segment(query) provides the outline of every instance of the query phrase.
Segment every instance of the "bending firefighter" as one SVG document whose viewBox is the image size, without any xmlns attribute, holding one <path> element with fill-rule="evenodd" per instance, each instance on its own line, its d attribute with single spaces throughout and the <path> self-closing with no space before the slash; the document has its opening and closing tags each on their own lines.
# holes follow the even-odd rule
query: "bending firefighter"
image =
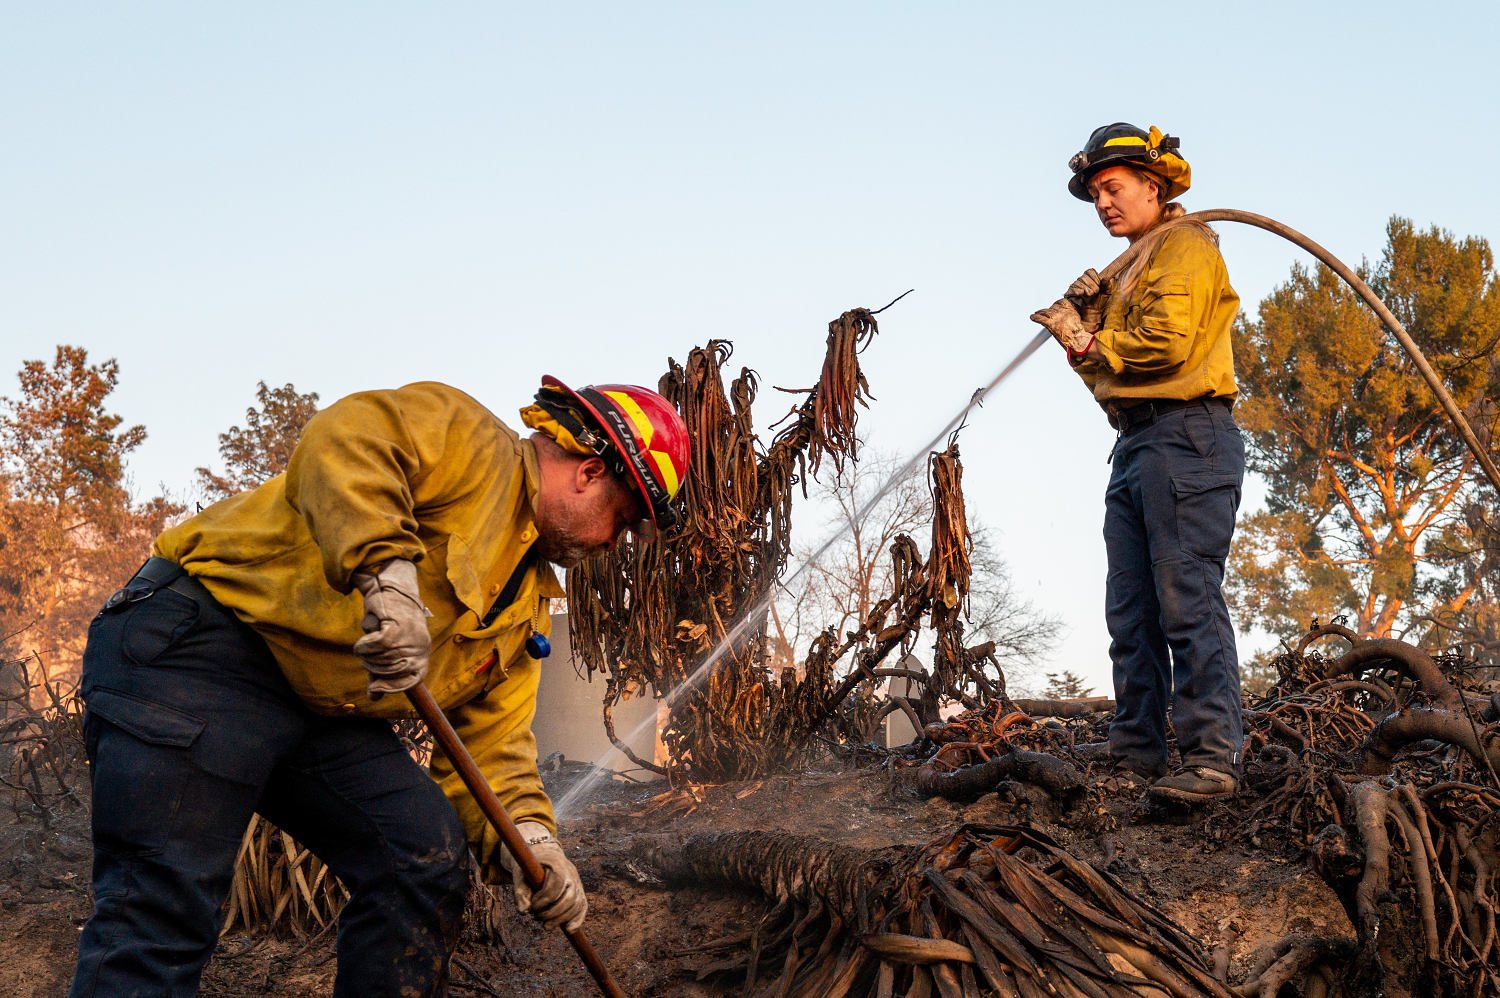
<svg viewBox="0 0 1500 998">
<path fill-rule="evenodd" d="M 1221 589 L 1243 478 L 1245 449 L 1231 413 L 1236 391 L 1229 335 L 1238 305 L 1212 230 L 1200 223 L 1163 224 L 1185 213 L 1173 200 L 1189 189 L 1190 171 L 1175 138 L 1120 122 L 1097 129 L 1070 163 L 1069 193 L 1092 204 L 1110 235 L 1149 243 L 1112 285 L 1101 288 L 1095 271 L 1084 273 L 1058 302 L 1030 317 L 1050 330 L 1118 433 L 1105 500 L 1106 608 L 1117 710 L 1107 742 L 1116 775 L 1133 782 L 1152 781 L 1151 796 L 1191 805 L 1235 792 L 1243 738 L 1238 664 L 1234 635 Z M 1182 766 L 1168 775 L 1167 717 L 1169 704 Z"/>
<path fill-rule="evenodd" d="M 665 398 L 633 385 L 603 385 L 574 391 L 549 376 L 521 417 L 534 432 L 524 439 L 463 392 L 435 382 L 349 395 L 310 420 L 284 474 L 207 509 L 157 538 L 152 559 L 108 602 L 91 625 L 82 678 L 86 742 L 92 766 L 95 909 L 81 936 L 72 996 L 193 995 L 215 944 L 240 842 L 253 813 L 260 813 L 318 854 L 351 894 L 339 917 L 336 996 L 440 995 L 461 927 L 472 849 L 487 879 L 513 882 L 519 907 L 550 926 L 579 927 L 588 907 L 577 872 L 555 837 L 556 821 L 537 771 L 531 723 L 550 623 L 548 600 L 563 594 L 549 563 L 567 567 L 611 548 L 625 529 L 649 537 L 675 520 L 670 503 L 688 469 L 687 427 Z M 414 716 L 404 691 L 425 680 L 547 873 L 534 897 L 446 759 L 435 753 L 429 775 L 407 754 L 390 721 Z"/>
</svg>

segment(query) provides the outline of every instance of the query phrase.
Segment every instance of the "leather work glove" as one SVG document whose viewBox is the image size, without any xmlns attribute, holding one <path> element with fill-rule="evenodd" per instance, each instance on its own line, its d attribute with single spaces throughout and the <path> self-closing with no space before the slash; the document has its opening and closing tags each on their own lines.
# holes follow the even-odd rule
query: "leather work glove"
<svg viewBox="0 0 1500 998">
<path fill-rule="evenodd" d="M 1033 321 L 1043 325 L 1051 332 L 1055 339 L 1072 354 L 1082 354 L 1087 350 L 1093 339 L 1093 334 L 1086 328 L 1077 308 L 1064 297 L 1045 309 L 1032 313 L 1029 318 Z"/>
<path fill-rule="evenodd" d="M 352 645 L 369 674 L 367 689 L 371 699 L 411 689 L 423 679 L 428 669 L 431 641 L 426 621 L 432 615 L 421 602 L 415 563 L 404 559 L 393 559 L 376 573 L 355 572 L 351 581 L 364 597 L 363 636 Z"/>
<path fill-rule="evenodd" d="M 1091 268 L 1084 272 L 1068 287 L 1064 297 L 1076 305 L 1085 327 L 1091 330 L 1097 330 L 1102 323 L 1102 303 L 1101 285 L 1097 271 Z"/>
<path fill-rule="evenodd" d="M 1097 271 L 1091 268 L 1084 272 L 1068 287 L 1064 297 L 1080 302 L 1093 297 L 1099 292 L 1101 287 Z"/>
<path fill-rule="evenodd" d="M 534 856 L 545 872 L 544 884 L 534 895 L 514 857 L 504 846 L 500 846 L 502 866 L 511 874 L 517 910 L 531 915 L 550 929 L 562 925 L 569 933 L 583 926 L 587 911 L 587 899 L 574 864 L 568 860 L 559 842 L 542 824 L 532 821 L 518 822 L 518 828 Z"/>
</svg>

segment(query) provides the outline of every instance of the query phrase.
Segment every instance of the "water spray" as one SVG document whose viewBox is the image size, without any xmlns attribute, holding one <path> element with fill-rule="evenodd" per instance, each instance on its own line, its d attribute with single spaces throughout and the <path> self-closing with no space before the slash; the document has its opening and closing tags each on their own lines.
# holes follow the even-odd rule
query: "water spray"
<svg viewBox="0 0 1500 998">
<path fill-rule="evenodd" d="M 984 386 L 975 392 L 961 409 L 922 447 L 916 450 L 889 479 L 857 508 L 850 522 L 859 523 L 947 437 L 1017 368 L 1051 336 L 1045 331 L 1029 343 Z M 670 709 L 685 693 L 693 691 L 711 671 L 713 667 L 751 628 L 774 599 L 774 592 L 770 592 L 749 605 L 709 655 L 682 681 L 664 695 L 663 699 Z M 578 798 L 603 779 L 605 771 L 602 764 L 621 751 L 612 747 L 598 759 L 592 772 L 555 802 L 555 812 L 560 815 L 566 813 Z M 848 533 L 850 526 L 846 524 L 831 533 L 780 585 L 790 585 L 808 569 L 818 564 L 828 551 Z M 644 720 L 623 740 L 628 743 L 657 721 L 654 716 Z"/>
</svg>

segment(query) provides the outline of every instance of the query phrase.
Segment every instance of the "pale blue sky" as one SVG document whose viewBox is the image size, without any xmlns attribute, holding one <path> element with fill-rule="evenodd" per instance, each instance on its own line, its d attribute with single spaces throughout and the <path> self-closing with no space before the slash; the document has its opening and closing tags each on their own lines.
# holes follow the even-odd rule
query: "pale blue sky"
<svg viewBox="0 0 1500 998">
<path fill-rule="evenodd" d="M 878 307 L 909 287 L 864 360 L 877 403 L 861 425 L 880 446 L 908 452 L 924 443 L 1035 331 L 1026 314 L 1123 249 L 1065 189 L 1066 162 L 1096 125 L 1122 119 L 1180 136 L 1196 182 L 1184 205 L 1257 210 L 1303 231 L 1349 262 L 1379 255 L 1389 215 L 1500 240 L 1500 201 L 1488 179 L 1500 155 L 1495 103 L 1500 8 L 1491 3 L 1149 4 L 542 4 L 343 3 L 6 5 L 0 9 L 0 225 L 0 394 L 13 394 L 19 364 L 73 342 L 122 365 L 115 409 L 151 433 L 131 464 L 138 488 L 187 491 L 195 466 L 216 461 L 216 434 L 242 420 L 258 379 L 318 391 L 327 402 L 351 391 L 433 377 L 461 386 L 510 419 L 547 372 L 573 382 L 654 381 L 666 358 L 719 335 L 771 385 L 810 385 L 829 320 L 852 305 Z M 1100 530 L 1111 430 L 1057 353 L 1045 349 L 1002 388 L 962 436 L 970 509 L 996 527 L 1019 586 L 1072 627 L 1053 661 L 1108 691 Z M 1251 311 L 1301 254 L 1270 234 L 1221 225 L 1230 276 Z M 767 422 L 785 403 L 768 386 L 759 409 Z"/>
</svg>

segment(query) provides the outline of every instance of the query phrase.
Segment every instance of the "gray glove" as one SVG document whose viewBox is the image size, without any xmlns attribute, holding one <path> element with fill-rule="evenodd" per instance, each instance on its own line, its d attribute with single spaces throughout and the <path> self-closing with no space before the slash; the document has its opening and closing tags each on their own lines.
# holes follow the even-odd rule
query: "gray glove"
<svg viewBox="0 0 1500 998">
<path fill-rule="evenodd" d="M 1069 286 L 1064 297 L 1081 302 L 1096 295 L 1100 289 L 1099 274 L 1091 268 L 1086 271 Z"/>
<path fill-rule="evenodd" d="M 1072 353 L 1082 353 L 1086 351 L 1093 339 L 1093 335 L 1086 327 L 1076 307 L 1064 297 L 1045 309 L 1032 313 L 1029 318 L 1033 321 L 1043 325 L 1051 332 L 1055 339 Z"/>
<path fill-rule="evenodd" d="M 352 575 L 352 583 L 364 597 L 363 637 L 352 645 L 369 674 L 367 689 L 372 700 L 387 693 L 397 693 L 414 687 L 424 678 L 428 668 L 431 640 L 426 621 L 431 615 L 421 601 L 415 563 L 402 559 L 393 559 L 376 573 L 357 572 Z"/>
<path fill-rule="evenodd" d="M 569 933 L 583 926 L 587 911 L 587 899 L 576 868 L 567 858 L 558 840 L 540 822 L 522 821 L 517 825 L 534 856 L 545 872 L 544 884 L 534 895 L 514 857 L 502 845 L 501 850 L 502 866 L 511 873 L 518 912 L 530 914 L 550 929 L 562 925 Z"/>
<path fill-rule="evenodd" d="M 1068 287 L 1064 297 L 1077 306 L 1082 321 L 1089 330 L 1097 330 L 1102 323 L 1102 304 L 1101 286 L 1098 273 L 1090 267 Z"/>
</svg>

